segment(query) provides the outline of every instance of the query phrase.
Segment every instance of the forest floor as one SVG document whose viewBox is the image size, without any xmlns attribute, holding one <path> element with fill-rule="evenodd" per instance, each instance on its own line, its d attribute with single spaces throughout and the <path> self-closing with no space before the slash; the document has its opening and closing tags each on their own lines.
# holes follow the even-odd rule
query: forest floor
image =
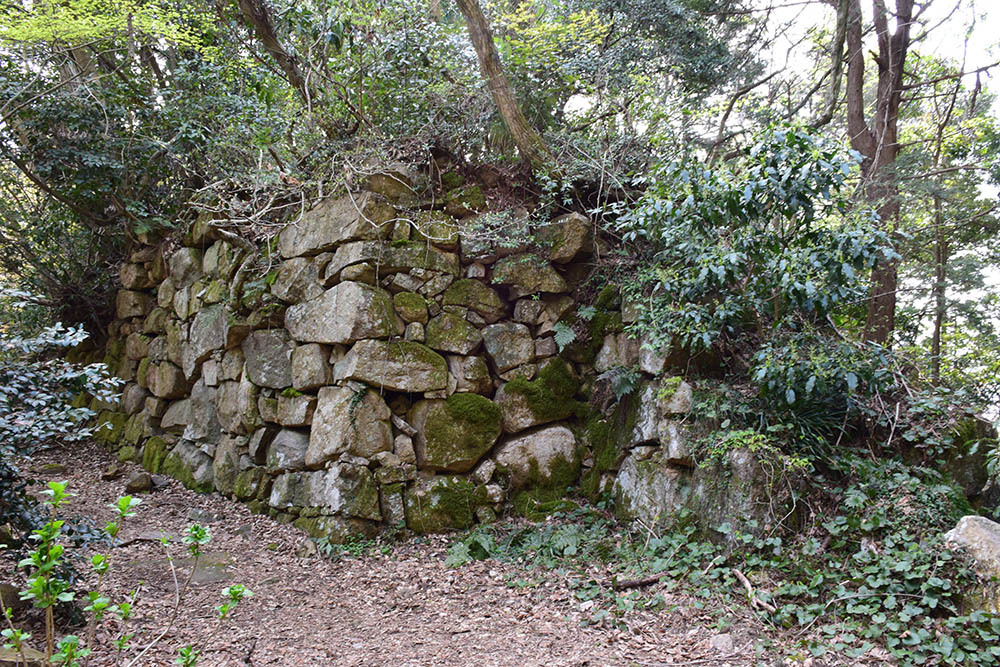
<svg viewBox="0 0 1000 667">
<path fill-rule="evenodd" d="M 655 666 L 793 664 L 777 655 L 754 655 L 759 638 L 772 633 L 751 614 L 738 608 L 721 615 L 716 610 L 696 608 L 694 598 L 682 592 L 661 591 L 667 611 L 630 611 L 616 622 L 589 623 L 592 613 L 564 584 L 558 570 L 527 572 L 522 564 L 487 559 L 456 568 L 446 567 L 447 549 L 456 537 L 444 535 L 400 540 L 384 551 L 375 549 L 334 559 L 305 554 L 312 546 L 299 530 L 250 513 L 246 506 L 214 494 L 195 494 L 172 479 L 164 486 L 142 497 L 136 516 L 126 522 L 120 545 L 112 550 L 112 567 L 102 589 L 116 603 L 140 586 L 129 631 L 138 633 L 132 645 L 142 647 L 166 629 L 163 638 L 134 665 L 171 665 L 181 647 L 192 645 L 202 650 L 199 665 L 253 666 L 276 665 L 370 665 L 374 666 L 475 665 Z M 39 454 L 29 465 L 40 485 L 51 479 L 66 480 L 75 496 L 67 513 L 89 516 L 101 527 L 114 516 L 109 506 L 123 494 L 128 472 L 139 468 L 127 463 L 124 477 L 104 482 L 101 475 L 115 460 L 93 444 L 75 444 L 70 448 Z M 166 554 L 172 553 L 181 587 L 191 569 L 179 537 L 193 520 L 207 526 L 212 535 L 173 625 L 168 630 L 177 592 Z M 219 621 L 215 609 L 223 601 L 221 590 L 235 582 L 254 591 L 225 621 Z M 109 636 L 117 627 L 110 623 L 100 629 L 92 665 L 117 665 Z M 174 540 L 166 548 L 157 538 L 165 534 Z M 725 630 L 719 627 L 720 617 L 727 618 Z M 808 660 L 794 664 L 825 664 Z M 72 631 L 85 636 L 85 627 Z"/>
</svg>

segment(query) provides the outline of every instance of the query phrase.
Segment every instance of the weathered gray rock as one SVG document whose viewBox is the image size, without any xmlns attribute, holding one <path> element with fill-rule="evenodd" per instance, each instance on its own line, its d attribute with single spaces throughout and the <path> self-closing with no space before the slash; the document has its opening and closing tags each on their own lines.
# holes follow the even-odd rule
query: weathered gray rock
<svg viewBox="0 0 1000 667">
<path fill-rule="evenodd" d="M 540 228 L 536 233 L 536 238 L 541 243 L 548 246 L 548 254 L 550 259 L 555 262 L 564 264 L 570 262 L 578 256 L 584 254 L 589 254 L 593 249 L 593 226 L 588 218 L 578 213 L 570 213 L 554 219 L 551 223 Z"/>
<path fill-rule="evenodd" d="M 282 395 L 277 398 L 276 420 L 280 424 L 287 427 L 308 427 L 312 422 L 317 403 L 317 397 L 308 395 Z"/>
<path fill-rule="evenodd" d="M 454 276 L 460 274 L 460 262 L 457 254 L 441 250 L 424 242 L 414 241 L 400 241 L 388 246 L 378 242 L 359 241 L 339 247 L 324 272 L 324 280 L 327 284 L 336 279 L 342 270 L 349 266 L 363 262 L 368 262 L 377 267 L 382 275 L 401 272 L 405 273 L 415 268 L 436 271 Z"/>
<path fill-rule="evenodd" d="M 630 368 L 636 365 L 639 359 L 639 342 L 625 333 L 606 335 L 601 348 L 595 361 L 595 369 L 599 372 L 603 372 L 615 367 L 623 367 Z"/>
<path fill-rule="evenodd" d="M 319 297 L 323 294 L 324 289 L 321 283 L 321 274 L 317 264 L 313 259 L 304 257 L 296 257 L 282 262 L 271 287 L 271 293 L 278 298 L 289 303 L 297 303 Z"/>
<path fill-rule="evenodd" d="M 416 464 L 416 457 L 414 445 L 412 438 L 408 435 L 402 433 L 397 435 L 393 442 L 393 451 L 403 464 Z"/>
<path fill-rule="evenodd" d="M 220 384 L 217 391 L 216 406 L 218 420 L 225 430 L 237 434 L 248 434 L 256 428 L 260 420 L 257 402 L 259 389 L 243 376 L 239 381 L 225 381 Z"/>
<path fill-rule="evenodd" d="M 455 282 L 445 291 L 442 302 L 443 306 L 456 305 L 465 307 L 474 311 L 489 323 L 497 322 L 507 314 L 507 307 L 497 292 L 480 281 L 472 279 L 462 279 Z"/>
<path fill-rule="evenodd" d="M 149 274 L 145 266 L 141 264 L 123 263 L 120 269 L 120 278 L 122 286 L 126 289 L 133 290 L 144 290 L 155 286 L 155 282 Z"/>
<path fill-rule="evenodd" d="M 224 349 L 227 345 L 231 323 L 229 314 L 223 304 L 215 304 L 202 309 L 195 316 L 189 329 L 187 347 L 194 363 L 200 364 L 206 360 L 213 351 Z"/>
<path fill-rule="evenodd" d="M 159 284 L 157 291 L 157 305 L 162 308 L 169 310 L 173 308 L 173 300 L 176 289 L 172 282 L 168 277 Z"/>
<path fill-rule="evenodd" d="M 235 492 L 237 476 L 240 471 L 240 452 L 245 449 L 248 438 L 228 435 L 221 438 L 215 452 L 213 463 L 213 477 L 215 489 L 220 493 L 227 496 L 232 496 Z"/>
<path fill-rule="evenodd" d="M 417 201 L 417 192 L 414 186 L 417 176 L 408 166 L 402 163 L 393 163 L 377 173 L 371 174 L 365 179 L 365 188 L 370 191 L 381 195 L 392 201 L 408 203 Z"/>
<path fill-rule="evenodd" d="M 292 385 L 291 354 L 292 344 L 286 331 L 279 329 L 253 331 L 244 341 L 242 347 L 246 360 L 246 373 L 251 381 L 258 386 L 281 389 Z"/>
<path fill-rule="evenodd" d="M 418 322 L 410 322 L 406 327 L 404 333 L 404 340 L 420 343 L 426 343 L 426 334 L 424 325 Z"/>
<path fill-rule="evenodd" d="M 170 318 L 170 312 L 158 306 L 152 309 L 145 319 L 142 326 L 142 333 L 155 335 L 165 332 L 167 323 Z"/>
<path fill-rule="evenodd" d="M 285 316 L 285 325 L 295 340 L 305 342 L 348 344 L 363 338 L 383 338 L 404 333 L 403 321 L 395 314 L 392 298 L 387 291 L 363 283 L 351 282 L 342 282 L 325 292 L 318 298 L 298 304 L 289 308 Z"/>
<path fill-rule="evenodd" d="M 202 267 L 203 273 L 219 277 L 225 280 L 230 278 L 236 267 L 234 266 L 235 254 L 232 247 L 228 242 L 220 240 L 212 244 L 205 252 L 202 262 Z"/>
<path fill-rule="evenodd" d="M 961 518 L 955 528 L 945 534 L 945 541 L 948 546 L 964 550 L 971 558 L 975 568 L 985 583 L 981 589 L 968 592 L 967 602 L 979 609 L 994 613 L 1000 613 L 1000 524 L 982 516 L 970 515 Z"/>
<path fill-rule="evenodd" d="M 286 226 L 279 235 L 279 251 L 284 258 L 316 254 L 334 249 L 339 245 L 349 241 L 382 239 L 392 230 L 389 222 L 395 218 L 395 209 L 380 202 L 368 192 L 357 195 L 350 195 L 337 199 L 327 199 L 303 215 L 297 223 Z"/>
<path fill-rule="evenodd" d="M 148 492 L 152 487 L 152 477 L 145 471 L 136 470 L 131 473 L 125 485 L 125 492 L 129 494 L 134 494 Z"/>
<path fill-rule="evenodd" d="M 418 465 L 421 469 L 462 473 L 471 470 L 496 441 L 501 433 L 499 408 L 487 398 L 471 393 L 451 395 L 447 400 L 425 400 L 417 402 L 408 414 L 408 420 L 418 431 L 414 442 Z"/>
<path fill-rule="evenodd" d="M 302 470 L 305 466 L 305 459 L 310 437 L 309 432 L 289 429 L 283 429 L 276 434 L 268 449 L 266 464 L 269 473 L 274 473 L 284 471 Z"/>
<path fill-rule="evenodd" d="M 149 396 L 149 392 L 134 383 L 129 383 L 124 389 L 122 395 L 122 409 L 125 413 L 130 415 L 135 414 L 144 409 L 145 403 L 145 399 Z"/>
<path fill-rule="evenodd" d="M 482 357 L 474 356 L 461 356 L 449 355 L 447 361 L 450 375 L 456 380 L 455 392 L 468 392 L 487 395 L 493 391 L 493 385 L 488 366 Z"/>
<path fill-rule="evenodd" d="M 149 344 L 151 339 L 147 336 L 137 332 L 128 335 L 125 340 L 124 350 L 125 356 L 129 359 L 138 361 L 148 355 Z"/>
<path fill-rule="evenodd" d="M 328 347 L 314 343 L 310 343 L 296 347 L 292 350 L 291 359 L 292 387 L 300 391 L 309 391 L 331 383 L 333 378 L 333 367 L 327 362 L 330 355 Z"/>
<path fill-rule="evenodd" d="M 377 393 L 363 388 L 360 392 L 347 387 L 325 387 L 320 390 L 317 408 L 314 415 L 309 444 L 306 454 L 306 466 L 317 467 L 346 453 L 371 460 L 378 452 L 391 451 L 393 446 L 392 430 L 390 423 L 391 413 L 384 401 Z"/>
<path fill-rule="evenodd" d="M 216 410 L 217 394 L 217 389 L 206 385 L 204 381 L 200 380 L 195 383 L 187 400 L 189 404 L 187 417 L 188 421 L 183 437 L 188 440 L 201 440 L 216 443 L 221 435 L 221 425 L 218 419 Z"/>
<path fill-rule="evenodd" d="M 638 519 L 651 526 L 668 527 L 688 512 L 702 530 L 715 530 L 725 522 L 744 532 L 754 533 L 769 525 L 771 503 L 782 504 L 781 498 L 768 498 L 767 476 L 754 456 L 746 448 L 729 451 L 724 465 L 688 468 L 668 463 L 660 451 L 647 458 L 637 451 L 629 455 L 622 463 L 613 488 L 617 512 L 623 520 Z M 752 519 L 757 522 L 757 529 L 748 523 Z"/>
<path fill-rule="evenodd" d="M 267 424 L 255 430 L 249 440 L 248 447 L 248 455 L 255 464 L 262 465 L 266 462 L 267 451 L 274 439 L 281 429 L 271 424 Z"/>
<path fill-rule="evenodd" d="M 534 360 L 534 341 L 528 327 L 522 324 L 510 322 L 501 322 L 485 328 L 482 333 L 487 353 L 500 373 L 524 364 L 528 364 Z"/>
<path fill-rule="evenodd" d="M 183 247 L 174 252 L 169 261 L 169 272 L 170 278 L 175 288 L 180 289 L 190 286 L 202 276 L 202 254 L 200 250 L 188 247 Z"/>
<path fill-rule="evenodd" d="M 345 464 L 335 464 L 326 470 L 311 472 L 296 472 L 280 475 L 275 479 L 269 501 L 270 506 L 280 509 L 297 506 L 315 508 L 321 512 L 342 514 L 348 516 L 376 520 L 380 519 L 378 504 L 378 488 L 370 472 L 364 467 Z"/>
<path fill-rule="evenodd" d="M 469 355 L 477 349 L 484 338 L 479 330 L 466 321 L 463 317 L 447 312 L 443 312 L 428 323 L 425 334 L 427 346 L 438 351 L 463 355 Z"/>
<path fill-rule="evenodd" d="M 564 426 L 548 426 L 532 432 L 513 438 L 499 447 L 494 457 L 498 470 L 508 477 L 511 488 L 523 488 L 531 486 L 546 486 L 558 481 L 571 483 L 563 478 L 574 477 L 579 465 L 576 447 L 576 440 L 572 432 Z"/>
<path fill-rule="evenodd" d="M 155 302 L 152 296 L 143 292 L 128 290 L 121 290 L 117 293 L 116 302 L 116 314 L 119 319 L 126 319 L 134 317 L 143 317 L 151 311 Z"/>
<path fill-rule="evenodd" d="M 181 398 L 187 394 L 189 385 L 181 369 L 168 361 L 150 365 L 147 377 L 147 387 L 152 394 L 160 398 L 169 399 Z"/>
<path fill-rule="evenodd" d="M 163 415 L 160 422 L 160 427 L 163 431 L 175 433 L 179 434 L 183 432 L 190 420 L 190 400 L 184 399 L 170 403 Z"/>
<path fill-rule="evenodd" d="M 493 266 L 493 281 L 498 284 L 508 286 L 512 299 L 538 293 L 563 293 L 570 290 L 565 281 L 548 262 L 532 254 L 520 254 L 502 258 Z"/>
<path fill-rule="evenodd" d="M 390 342 L 374 340 L 363 340 L 357 342 L 340 362 L 335 365 L 335 377 L 337 381 L 358 380 L 376 388 L 382 388 L 394 391 L 421 393 L 446 389 L 448 382 L 447 365 L 443 357 L 424 345 L 410 341 Z"/>
</svg>

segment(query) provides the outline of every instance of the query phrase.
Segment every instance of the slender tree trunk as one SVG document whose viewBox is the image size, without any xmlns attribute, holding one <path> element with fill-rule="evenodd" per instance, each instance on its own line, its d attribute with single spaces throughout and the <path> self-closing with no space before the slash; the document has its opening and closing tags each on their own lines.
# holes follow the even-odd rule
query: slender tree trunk
<svg viewBox="0 0 1000 667">
<path fill-rule="evenodd" d="M 847 99 L 847 120 L 852 147 L 863 155 L 862 174 L 866 198 L 876 209 L 886 230 L 893 233 L 897 225 L 899 214 L 898 187 L 894 164 L 899 153 L 898 136 L 898 120 L 902 89 L 903 67 L 910 42 L 910 29 L 913 17 L 914 0 L 895 0 L 896 32 L 889 32 L 889 15 L 885 0 L 873 0 L 873 19 L 879 52 L 874 57 L 878 70 L 874 112 L 870 122 L 865 116 L 865 73 L 862 12 L 860 0 L 849 0 L 846 38 L 848 49 Z M 894 261 L 878 264 L 872 272 L 868 311 L 864 334 L 865 340 L 887 344 L 895 325 L 896 292 L 898 287 L 898 267 Z"/>
<path fill-rule="evenodd" d="M 295 58 L 289 54 L 280 41 L 274 28 L 271 17 L 264 0 L 238 0 L 238 6 L 245 20 L 253 27 L 258 39 L 266 50 L 274 59 L 284 74 L 288 81 L 297 92 L 310 110 L 315 100 L 315 97 L 299 67 Z"/>
<path fill-rule="evenodd" d="M 935 280 L 933 288 L 934 304 L 934 321 L 931 345 L 931 370 L 932 380 L 935 385 L 940 384 L 941 374 L 942 332 L 947 310 L 946 291 L 947 265 L 949 252 L 947 235 L 944 228 L 944 219 L 941 196 L 935 193 L 934 198 L 935 246 L 934 258 L 935 266 Z"/>
<path fill-rule="evenodd" d="M 550 154 L 540 135 L 528 122 L 515 96 L 501 65 L 490 28 L 477 0 L 455 0 L 464 17 L 472 43 L 475 49 L 483 77 L 487 80 L 489 88 L 501 116 L 523 160 L 534 170 L 542 168 Z"/>
</svg>

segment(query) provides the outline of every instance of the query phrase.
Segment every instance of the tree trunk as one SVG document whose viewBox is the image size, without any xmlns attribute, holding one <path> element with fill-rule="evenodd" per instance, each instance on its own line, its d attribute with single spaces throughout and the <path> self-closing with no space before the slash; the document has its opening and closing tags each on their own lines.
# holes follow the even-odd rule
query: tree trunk
<svg viewBox="0 0 1000 667">
<path fill-rule="evenodd" d="M 879 214 L 884 230 L 895 231 L 899 216 L 898 183 L 893 168 L 899 153 L 897 128 L 902 89 L 903 67 L 910 42 L 910 29 L 913 17 L 914 0 L 895 0 L 895 18 L 897 25 L 894 34 L 889 31 L 889 15 L 884 0 L 873 0 L 873 21 L 877 38 L 878 52 L 875 58 L 878 70 L 874 113 L 870 123 L 865 117 L 865 73 L 862 12 L 859 0 L 850 0 L 846 40 L 848 45 L 847 112 L 848 128 L 852 147 L 864 156 L 862 167 L 863 186 L 866 197 Z M 888 342 L 894 327 L 898 273 L 896 263 L 879 264 L 872 272 L 868 313 L 864 333 L 865 340 L 884 344 Z"/>
<path fill-rule="evenodd" d="M 940 195 L 934 194 L 935 246 L 934 258 L 935 266 L 935 281 L 933 286 L 934 306 L 934 321 L 931 345 L 931 370 L 932 380 L 935 385 L 940 384 L 941 374 L 942 332 L 947 310 L 946 293 L 947 265 L 949 250 L 948 251 L 947 235 L 944 229 L 944 218 L 941 199 Z"/>
<path fill-rule="evenodd" d="M 534 170 L 542 168 L 550 154 L 541 137 L 528 122 L 515 96 L 501 65 L 490 28 L 477 0 L 455 0 L 465 19 L 471 41 L 475 49 L 482 74 L 486 80 L 499 112 L 523 160 Z"/>
<path fill-rule="evenodd" d="M 284 74 L 288 81 L 301 97 L 310 111 L 314 100 L 314 95 L 301 71 L 295 58 L 287 52 L 278 38 L 264 0 L 237 0 L 240 10 L 245 20 L 252 26 L 265 50 L 272 56 Z"/>
</svg>

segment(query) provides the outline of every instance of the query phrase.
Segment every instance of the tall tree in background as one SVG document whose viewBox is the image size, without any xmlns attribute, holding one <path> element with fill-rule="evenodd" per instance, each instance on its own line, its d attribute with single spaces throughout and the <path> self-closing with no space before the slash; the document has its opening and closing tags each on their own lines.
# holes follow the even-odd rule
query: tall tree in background
<svg viewBox="0 0 1000 667">
<path fill-rule="evenodd" d="M 863 155 L 862 170 L 863 186 L 867 199 L 876 207 L 886 231 L 895 229 L 899 215 L 898 184 L 893 166 L 900 152 L 898 137 L 898 123 L 903 84 L 904 65 L 911 40 L 911 27 L 915 19 L 914 0 L 895 0 L 895 11 L 891 16 L 884 0 L 873 0 L 872 20 L 877 38 L 877 52 L 873 56 L 877 69 L 874 108 L 870 115 L 866 110 L 866 74 L 864 54 L 864 22 L 860 0 L 849 0 L 846 37 L 847 47 L 847 124 L 852 147 Z M 869 305 L 864 335 L 865 339 L 880 343 L 887 343 L 895 325 L 896 292 L 898 287 L 898 269 L 895 261 L 878 264 L 872 271 Z M 891 18 L 895 23 L 895 29 L 890 27 Z"/>
<path fill-rule="evenodd" d="M 528 122 L 502 67 L 490 27 L 477 0 L 455 0 L 465 19 L 471 41 L 475 49 L 482 74 L 487 81 L 492 96 L 500 114 L 523 160 L 534 170 L 541 169 L 549 156 L 549 151 L 540 135 Z"/>
</svg>

